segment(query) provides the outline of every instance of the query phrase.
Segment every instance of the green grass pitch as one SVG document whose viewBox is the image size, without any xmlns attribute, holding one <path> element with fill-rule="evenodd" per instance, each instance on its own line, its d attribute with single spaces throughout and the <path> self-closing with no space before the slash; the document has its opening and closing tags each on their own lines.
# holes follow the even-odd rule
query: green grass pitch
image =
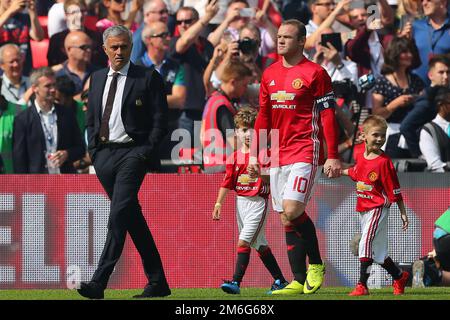
<svg viewBox="0 0 450 320">
<path fill-rule="evenodd" d="M 405 294 L 401 296 L 394 296 L 392 293 L 392 288 L 372 289 L 369 296 L 359 297 L 349 297 L 348 293 L 353 289 L 348 287 L 326 287 L 319 290 L 316 294 L 308 295 L 302 295 L 282 297 L 278 296 L 271 296 L 266 294 L 267 288 L 241 288 L 241 295 L 228 295 L 220 289 L 172 289 L 172 296 L 157 299 L 168 300 L 260 300 L 264 301 L 277 300 L 450 300 L 450 288 L 437 287 L 421 288 L 406 288 Z M 75 300 L 84 299 L 74 290 L 0 290 L 0 300 Z M 105 290 L 105 299 L 112 300 L 127 300 L 132 299 L 132 296 L 141 292 L 143 290 Z"/>
</svg>

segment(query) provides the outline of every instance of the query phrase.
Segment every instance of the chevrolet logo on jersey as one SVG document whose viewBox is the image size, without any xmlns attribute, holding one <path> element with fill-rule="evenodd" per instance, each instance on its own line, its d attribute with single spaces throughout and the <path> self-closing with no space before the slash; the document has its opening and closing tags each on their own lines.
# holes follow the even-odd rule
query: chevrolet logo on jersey
<svg viewBox="0 0 450 320">
<path fill-rule="evenodd" d="M 243 185 L 248 185 L 248 184 L 256 182 L 259 179 L 257 178 L 249 178 L 251 177 L 247 174 L 241 174 L 238 178 L 238 183 L 242 184 Z"/>
<path fill-rule="evenodd" d="M 290 101 L 294 100 L 295 96 L 295 93 L 288 93 L 285 91 L 279 91 L 275 93 L 272 93 L 271 96 L 271 100 L 276 100 L 278 103 L 283 102 Z"/>
<path fill-rule="evenodd" d="M 373 187 L 373 186 L 367 184 L 361 181 L 358 181 L 356 185 L 356 188 L 358 192 L 371 191 L 372 191 Z"/>
</svg>

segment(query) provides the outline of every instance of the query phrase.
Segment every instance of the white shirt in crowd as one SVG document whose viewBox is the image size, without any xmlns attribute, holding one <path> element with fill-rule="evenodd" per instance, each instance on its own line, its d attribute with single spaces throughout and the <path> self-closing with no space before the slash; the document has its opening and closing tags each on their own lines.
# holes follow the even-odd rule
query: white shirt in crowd
<svg viewBox="0 0 450 320">
<path fill-rule="evenodd" d="M 331 62 L 323 63 L 322 66 L 328 73 L 332 81 L 342 81 L 346 79 L 350 79 L 353 84 L 358 88 L 358 71 L 356 63 L 348 60 L 342 59 L 343 68 L 338 69 L 334 63 Z"/>
<path fill-rule="evenodd" d="M 56 111 L 53 105 L 50 111 L 46 112 L 40 107 L 38 101 L 35 99 L 34 103 L 41 122 L 42 130 L 44 134 L 44 138 L 46 145 L 46 155 L 47 159 L 48 173 L 53 174 L 60 174 L 60 169 L 51 165 L 48 157 L 53 153 L 57 151 L 58 135 L 57 120 L 57 116 Z"/>
<path fill-rule="evenodd" d="M 109 141 L 115 143 L 125 143 L 133 141 L 127 134 L 122 120 L 121 113 L 123 95 L 128 72 L 130 64 L 129 61 L 123 68 L 118 71 L 119 73 L 115 98 L 114 100 L 112 112 L 109 121 Z M 102 116 L 105 109 L 107 99 L 114 71 L 111 67 L 108 72 L 107 78 L 102 98 Z"/>
<path fill-rule="evenodd" d="M 48 16 L 48 34 L 49 38 L 55 34 L 62 31 L 66 30 L 67 28 L 66 19 L 65 21 L 64 3 L 62 2 L 58 3 L 56 3 L 49 9 Z"/>
<path fill-rule="evenodd" d="M 26 103 L 24 99 L 24 95 L 30 86 L 30 82 L 28 77 L 22 75 L 20 86 L 18 87 L 14 86 L 8 77 L 3 73 L 2 80 L 1 93 L 7 101 L 17 104 L 25 105 Z"/>
<path fill-rule="evenodd" d="M 444 172 L 445 163 L 441 161 L 440 152 L 436 143 L 431 135 L 423 128 L 420 133 L 419 147 L 427 163 L 428 169 L 433 172 Z M 450 122 L 443 118 L 438 114 L 432 121 L 445 131 L 444 132 L 448 133 L 450 129 Z"/>
</svg>

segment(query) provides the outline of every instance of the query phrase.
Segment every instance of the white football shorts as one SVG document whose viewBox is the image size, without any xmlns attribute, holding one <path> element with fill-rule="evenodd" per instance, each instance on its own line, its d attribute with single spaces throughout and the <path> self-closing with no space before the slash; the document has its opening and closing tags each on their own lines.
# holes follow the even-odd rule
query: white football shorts
<svg viewBox="0 0 450 320">
<path fill-rule="evenodd" d="M 279 212 L 283 212 L 283 208 L 282 206 L 283 200 L 294 200 L 307 204 L 313 192 L 316 183 L 320 175 L 323 166 L 318 166 L 307 163 L 300 162 L 279 167 L 270 168 L 270 184 L 273 209 Z"/>
<path fill-rule="evenodd" d="M 382 207 L 378 207 L 368 211 L 360 213 L 361 234 L 362 234 L 359 246 L 359 258 L 368 258 L 373 259 L 373 261 L 379 264 L 383 264 L 388 255 L 388 244 L 387 225 L 389 210 L 389 208 Z"/>
<path fill-rule="evenodd" d="M 265 235 L 265 226 L 268 214 L 269 214 L 269 200 L 259 196 L 249 197 L 237 196 L 237 218 L 239 233 L 239 239 L 250 243 L 250 246 L 258 250 L 260 246 L 267 246 L 268 244 Z"/>
</svg>

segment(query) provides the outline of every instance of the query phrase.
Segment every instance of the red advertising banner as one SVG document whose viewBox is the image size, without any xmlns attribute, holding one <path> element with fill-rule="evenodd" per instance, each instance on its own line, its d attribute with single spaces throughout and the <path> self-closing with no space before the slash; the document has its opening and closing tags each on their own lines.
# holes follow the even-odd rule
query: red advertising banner
<svg viewBox="0 0 450 320">
<path fill-rule="evenodd" d="M 72 286 L 75 280 L 88 281 L 95 270 L 106 236 L 110 202 L 95 175 L 2 175 L 0 187 L 0 288 L 64 288 Z M 235 196 L 230 194 L 224 206 L 221 221 L 212 221 L 212 210 L 223 175 L 189 174 L 184 175 L 168 174 L 147 175 L 141 189 L 140 199 L 144 214 L 160 251 L 169 284 L 175 288 L 218 287 L 223 279 L 232 277 L 234 268 L 238 235 L 235 214 Z M 349 242 L 354 233 L 359 231 L 358 215 L 354 211 L 356 200 L 353 183 L 344 178 L 333 180 L 321 179 L 307 210 L 316 225 L 322 254 L 327 266 L 325 286 L 354 285 L 358 276 L 358 260 L 349 251 Z M 393 204 L 389 219 L 390 254 L 396 262 L 412 262 L 431 249 L 433 224 L 436 218 L 447 209 L 450 203 L 449 175 L 415 174 L 400 175 L 402 190 L 410 219 L 411 226 L 407 232 L 402 232 L 398 208 Z M 126 245 L 109 283 L 109 288 L 142 288 L 146 283 L 140 258 L 130 239 L 128 237 Z M 271 211 L 266 228 L 268 241 L 287 279 L 292 277 L 287 259 L 284 235 L 277 213 Z M 254 251 L 242 286 L 269 287 L 273 281 Z M 376 278 L 384 285 L 387 277 L 380 271 Z"/>
</svg>

